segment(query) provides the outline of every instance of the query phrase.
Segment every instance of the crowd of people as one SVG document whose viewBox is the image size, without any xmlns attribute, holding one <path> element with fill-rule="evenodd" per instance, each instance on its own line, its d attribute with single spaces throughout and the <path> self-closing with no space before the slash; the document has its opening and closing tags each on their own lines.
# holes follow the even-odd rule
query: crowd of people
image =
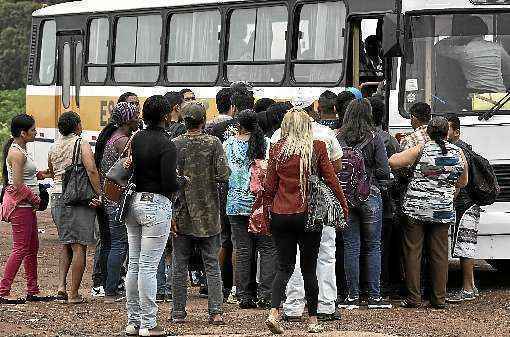
<svg viewBox="0 0 510 337">
<path fill-rule="evenodd" d="M 473 259 L 476 252 L 476 233 L 480 209 L 468 194 L 468 145 L 462 141 L 459 118 L 432 117 L 427 103 L 416 103 L 410 110 L 413 132 L 397 139 L 385 131 L 385 102 L 377 93 L 366 99 L 358 89 L 350 87 L 338 94 L 326 90 L 316 101 L 298 97 L 289 102 L 276 102 L 266 97 L 256 101 L 248 83 L 235 83 L 217 93 L 216 104 L 219 115 L 208 120 L 205 107 L 190 89 L 147 98 L 141 108 L 136 93 L 123 93 L 113 109 L 108 125 L 102 130 L 93 149 L 83 138 L 80 115 L 65 111 L 58 119 L 59 136 L 48 154 L 48 170 L 38 171 L 26 145 L 36 138 L 36 121 L 26 114 L 11 119 L 11 138 L 4 147 L 2 217 L 12 228 L 12 249 L 0 283 L 1 304 L 58 300 L 72 305 L 85 302 L 80 288 L 86 265 L 87 246 L 95 245 L 92 297 L 103 297 L 105 303 L 126 301 L 127 317 L 126 335 L 159 336 L 167 334 L 157 321 L 158 303 L 172 302 L 171 322 L 186 323 L 187 288 L 190 284 L 200 286 L 199 295 L 208 298 L 209 324 L 223 325 L 223 302 L 235 304 L 241 309 L 269 309 L 266 325 L 275 334 L 283 333 L 282 321 L 300 321 L 306 305 L 309 332 L 323 332 L 321 321 L 340 319 L 340 309 L 356 309 L 365 304 L 370 309 L 391 309 L 394 296 L 402 296 L 401 307 L 420 308 L 426 296 L 433 308 L 444 309 L 446 301 L 457 302 L 474 299 L 478 295 L 473 276 Z M 50 206 L 61 246 L 57 295 L 42 296 L 38 287 L 37 266 L 38 237 L 36 212 L 47 208 L 47 194 L 38 181 L 52 178 Z M 461 258 L 464 280 L 462 291 L 447 296 L 448 256 L 448 229 L 454 233 L 452 255 Z M 113 198 L 107 187 L 112 170 L 120 168 L 130 175 L 120 198 Z M 86 191 L 70 191 L 70 177 L 81 171 L 85 181 L 91 197 L 81 202 L 69 202 L 70 194 Z M 25 269 L 27 287 L 25 300 L 10 298 L 11 285 L 22 263 Z M 317 223 L 313 213 L 322 206 L 312 205 L 319 192 L 329 195 L 329 221 Z"/>
</svg>

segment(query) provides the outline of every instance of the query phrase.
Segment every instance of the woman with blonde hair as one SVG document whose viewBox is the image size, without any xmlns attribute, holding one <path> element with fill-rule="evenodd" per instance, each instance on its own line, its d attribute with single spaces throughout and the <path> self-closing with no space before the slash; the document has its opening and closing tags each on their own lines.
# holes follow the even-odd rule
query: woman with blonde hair
<svg viewBox="0 0 510 337">
<path fill-rule="evenodd" d="M 306 232 L 307 209 L 309 193 L 308 188 L 308 179 L 312 169 L 316 164 L 318 173 L 332 190 L 340 202 L 347 218 L 348 212 L 348 206 L 333 167 L 328 157 L 325 142 L 313 140 L 311 119 L 303 109 L 293 108 L 285 116 L 282 123 L 282 139 L 272 146 L 270 151 L 267 175 L 265 185 L 264 204 L 270 210 L 271 218 L 271 231 L 278 255 L 278 264 L 277 273 L 273 284 L 271 310 L 267 319 L 266 324 L 273 333 L 278 334 L 284 333 L 279 321 L 279 310 L 285 291 L 286 285 L 293 272 L 296 261 L 297 244 L 300 250 L 300 263 L 304 280 L 305 294 L 307 300 L 309 317 L 308 331 L 316 333 L 323 331 L 323 327 L 317 323 L 318 289 L 318 283 L 316 275 L 317 258 L 321 239 L 321 232 Z"/>
</svg>

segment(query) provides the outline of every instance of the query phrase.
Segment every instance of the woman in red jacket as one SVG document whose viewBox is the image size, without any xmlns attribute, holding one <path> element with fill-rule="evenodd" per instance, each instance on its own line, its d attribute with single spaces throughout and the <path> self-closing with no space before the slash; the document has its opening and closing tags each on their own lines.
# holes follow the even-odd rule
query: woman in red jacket
<svg viewBox="0 0 510 337">
<path fill-rule="evenodd" d="M 265 185 L 264 202 L 271 214 L 271 232 L 277 249 L 279 262 L 276 276 L 273 285 L 271 310 L 266 323 L 270 330 L 276 334 L 284 333 L 279 321 L 279 308 L 285 293 L 286 284 L 293 272 L 296 261 L 297 245 L 299 244 L 301 261 L 300 262 L 303 276 L 309 316 L 308 331 L 318 333 L 324 330 L 317 322 L 318 284 L 316 273 L 316 266 L 321 237 L 321 232 L 305 232 L 305 225 L 307 217 L 308 179 L 312 163 L 312 157 L 316 158 L 319 173 L 326 183 L 334 192 L 341 204 L 346 218 L 348 214 L 348 207 L 340 185 L 328 156 L 325 143 L 313 139 L 311 124 L 311 120 L 307 113 L 301 109 L 292 109 L 285 115 L 282 125 L 282 139 L 271 148 Z"/>
</svg>

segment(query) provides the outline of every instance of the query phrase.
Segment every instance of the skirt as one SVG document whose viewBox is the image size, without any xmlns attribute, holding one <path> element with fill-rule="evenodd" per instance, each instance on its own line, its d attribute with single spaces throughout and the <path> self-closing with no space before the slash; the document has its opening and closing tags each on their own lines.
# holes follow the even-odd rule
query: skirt
<svg viewBox="0 0 510 337">
<path fill-rule="evenodd" d="M 464 212 L 459 222 L 454 231 L 454 239 L 452 243 L 452 256 L 455 258 L 476 258 L 477 254 L 477 243 L 478 229 L 480 218 L 480 208 L 478 205 L 474 205 Z"/>
<path fill-rule="evenodd" d="M 54 193 L 51 198 L 51 209 L 53 220 L 57 227 L 59 240 L 62 244 L 73 244 L 92 245 L 96 243 L 95 235 L 94 234 L 96 214 L 96 210 L 92 208 L 84 206 L 66 206 L 61 200 L 61 194 Z"/>
</svg>

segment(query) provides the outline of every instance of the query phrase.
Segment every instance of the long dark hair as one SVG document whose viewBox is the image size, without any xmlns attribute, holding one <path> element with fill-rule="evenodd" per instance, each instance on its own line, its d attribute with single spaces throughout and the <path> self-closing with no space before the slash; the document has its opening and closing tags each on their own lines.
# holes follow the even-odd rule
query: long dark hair
<svg viewBox="0 0 510 337">
<path fill-rule="evenodd" d="M 2 161 L 3 159 L 2 167 L 3 183 L 4 187 L 8 185 L 8 180 L 7 159 L 8 153 L 11 146 L 13 144 L 14 138 L 22 136 L 21 135 L 22 130 L 26 132 L 35 125 L 35 121 L 32 116 L 25 114 L 21 114 L 14 117 L 11 121 L 10 129 L 11 133 L 11 137 L 4 145 L 3 149 L 3 153 Z"/>
<path fill-rule="evenodd" d="M 374 130 L 374 126 L 371 106 L 369 100 L 365 99 L 354 99 L 347 107 L 341 128 L 339 133 L 348 146 L 353 146 L 362 142 L 366 138 L 368 134 Z"/>
<path fill-rule="evenodd" d="M 249 110 L 244 110 L 238 114 L 237 118 L 240 126 L 251 134 L 250 136 L 248 150 L 247 155 L 249 160 L 252 161 L 258 159 L 265 159 L 266 147 L 267 146 L 264 134 L 258 123 L 257 115 L 253 110 L 247 109 Z"/>
<path fill-rule="evenodd" d="M 443 156 L 449 152 L 446 146 L 446 140 L 448 133 L 449 127 L 448 120 L 443 117 L 433 117 L 430 121 L 427 127 L 427 133 L 433 142 L 434 141 L 441 148 Z"/>
<path fill-rule="evenodd" d="M 105 148 L 108 141 L 114 133 L 114 132 L 118 130 L 120 126 L 113 122 L 109 122 L 103 129 L 100 133 L 96 141 L 94 157 L 95 162 L 97 167 L 99 168 L 101 163 Z"/>
</svg>

